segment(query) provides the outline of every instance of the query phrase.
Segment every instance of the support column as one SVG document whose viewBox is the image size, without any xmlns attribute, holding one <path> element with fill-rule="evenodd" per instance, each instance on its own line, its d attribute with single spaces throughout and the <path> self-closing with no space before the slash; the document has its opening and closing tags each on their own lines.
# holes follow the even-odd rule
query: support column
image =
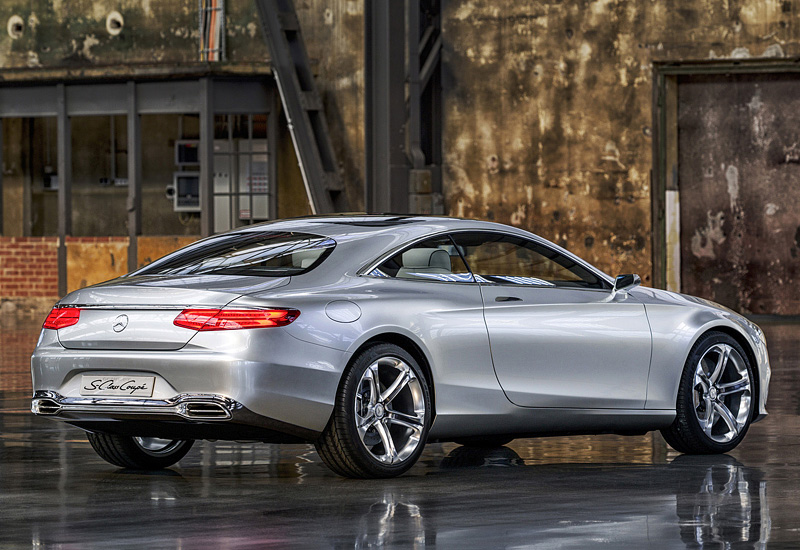
<svg viewBox="0 0 800 550">
<path fill-rule="evenodd" d="M 279 134 L 279 129 L 280 107 L 278 95 L 270 88 L 270 99 L 269 103 L 270 109 L 267 115 L 267 146 L 268 160 L 269 204 L 268 215 L 270 219 L 276 219 L 278 206 L 278 180 L 277 157 Z"/>
<path fill-rule="evenodd" d="M 138 237 L 141 233 L 142 217 L 141 182 L 141 121 L 138 110 L 135 81 L 128 81 L 127 86 L 127 155 L 128 191 L 127 204 L 129 243 L 128 254 L 128 270 L 133 271 L 138 268 Z"/>
<path fill-rule="evenodd" d="M 405 154 L 406 137 L 405 132 L 405 2 L 394 0 L 373 0 L 365 3 L 365 36 L 366 140 L 366 174 L 365 207 L 370 212 L 384 212 L 403 213 L 408 212 L 408 164 Z"/>
<path fill-rule="evenodd" d="M 71 171 L 71 129 L 70 120 L 67 114 L 65 84 L 57 84 L 57 142 L 58 198 L 58 234 L 59 238 L 58 259 L 58 290 L 61 297 L 67 293 L 67 260 L 66 237 L 72 234 Z"/>
<path fill-rule="evenodd" d="M 201 80 L 200 142 L 200 195 L 201 217 L 201 233 L 203 237 L 209 236 L 214 233 L 214 202 L 213 191 L 214 165 L 213 161 L 214 149 L 214 127 L 213 94 L 213 81 L 207 77 Z"/>
<path fill-rule="evenodd" d="M 3 196 L 4 192 L 3 187 L 3 171 L 4 170 L 0 169 L 0 236 L 4 235 L 3 208 Z M 0 167 L 4 166 L 3 165 L 4 160 L 3 145 L 3 120 L 4 119 L 0 118 Z"/>
</svg>

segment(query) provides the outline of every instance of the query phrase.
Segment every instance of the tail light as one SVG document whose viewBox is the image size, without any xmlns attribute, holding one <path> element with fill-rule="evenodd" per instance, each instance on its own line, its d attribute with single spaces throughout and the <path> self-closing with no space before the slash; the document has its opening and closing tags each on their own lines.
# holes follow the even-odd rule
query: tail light
<svg viewBox="0 0 800 550">
<path fill-rule="evenodd" d="M 174 325 L 181 327 L 199 331 L 212 331 L 260 328 L 285 326 L 293 322 L 300 314 L 299 310 L 289 309 L 238 310 L 214 309 L 185 309 L 174 319 Z"/>
<path fill-rule="evenodd" d="M 43 328 L 50 329 L 60 329 L 72 326 L 78 323 L 80 316 L 80 308 L 74 308 L 69 307 L 65 308 L 53 308 L 47 317 L 43 324 Z"/>
</svg>

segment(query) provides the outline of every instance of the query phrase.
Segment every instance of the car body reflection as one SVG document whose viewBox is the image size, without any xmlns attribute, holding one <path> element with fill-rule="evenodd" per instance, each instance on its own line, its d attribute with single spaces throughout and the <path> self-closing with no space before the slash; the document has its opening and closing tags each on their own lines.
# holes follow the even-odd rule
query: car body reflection
<svg viewBox="0 0 800 550">
<path fill-rule="evenodd" d="M 559 549 L 585 548 L 588 542 L 610 544 L 615 548 L 766 548 L 770 536 L 771 522 L 767 497 L 767 484 L 761 470 L 744 466 L 729 456 L 704 457 L 680 456 L 670 463 L 645 469 L 633 466 L 613 465 L 628 470 L 625 477 L 637 479 L 639 488 L 647 479 L 650 486 L 646 507 L 638 496 L 625 503 L 624 488 L 610 487 L 610 501 L 605 504 L 574 504 L 574 497 L 585 502 L 589 497 L 581 498 L 581 489 L 568 481 L 561 495 L 551 487 L 574 474 L 576 466 L 527 466 L 513 448 L 480 449 L 456 447 L 441 461 L 441 471 L 430 475 L 460 475 L 474 469 L 518 470 L 512 475 L 519 477 L 519 469 L 529 470 L 524 475 L 538 478 L 548 487 L 545 498 L 533 492 L 526 500 L 507 500 L 491 513 L 492 521 L 484 523 L 484 517 L 474 515 L 469 502 L 446 504 L 425 494 L 419 496 L 394 488 L 369 505 L 352 525 L 358 528 L 347 545 L 356 548 L 400 547 L 405 548 L 463 548 L 492 547 L 492 541 L 504 540 L 504 547 L 550 548 L 555 543 Z M 607 465 L 582 472 L 590 477 L 601 476 Z M 583 491 L 593 491 L 598 479 L 588 479 Z M 497 484 L 505 487 L 505 475 L 500 474 Z M 342 546 L 339 537 L 332 547 Z M 500 489 L 495 499 L 504 499 Z"/>
</svg>

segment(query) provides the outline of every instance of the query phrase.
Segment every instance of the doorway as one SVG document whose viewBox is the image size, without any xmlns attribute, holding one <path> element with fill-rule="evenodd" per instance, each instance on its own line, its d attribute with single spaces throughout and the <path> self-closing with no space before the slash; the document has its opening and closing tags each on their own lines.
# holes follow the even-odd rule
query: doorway
<svg viewBox="0 0 800 550">
<path fill-rule="evenodd" d="M 796 290 L 800 277 L 800 73 L 763 71 L 662 75 L 661 146 L 656 157 L 660 162 L 661 204 L 659 210 L 663 215 L 663 284 L 670 289 L 710 299 L 745 314 L 758 315 L 800 315 L 800 297 Z"/>
</svg>

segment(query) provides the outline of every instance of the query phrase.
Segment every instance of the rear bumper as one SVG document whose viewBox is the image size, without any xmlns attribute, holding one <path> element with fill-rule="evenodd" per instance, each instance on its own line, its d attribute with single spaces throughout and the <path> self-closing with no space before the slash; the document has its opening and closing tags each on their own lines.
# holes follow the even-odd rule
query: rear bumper
<svg viewBox="0 0 800 550">
<path fill-rule="evenodd" d="M 182 394 L 166 400 L 107 397 L 65 397 L 54 391 L 36 391 L 31 403 L 31 410 L 34 414 L 64 421 L 90 431 L 147 437 L 159 437 L 179 439 L 253 439 L 274 442 L 312 441 L 318 438 L 319 432 L 256 414 L 234 400 L 221 395 L 205 394 Z"/>
<path fill-rule="evenodd" d="M 199 333 L 183 349 L 172 351 L 142 350 L 72 350 L 61 347 L 53 330 L 44 330 L 31 361 L 34 399 L 51 399 L 50 407 L 59 412 L 48 416 L 74 423 L 92 420 L 126 422 L 141 418 L 188 423 L 263 425 L 262 419 L 270 419 L 269 425 L 300 428 L 303 434 L 321 433 L 330 418 L 341 374 L 350 357 L 346 352 L 297 340 L 278 327 L 247 331 L 226 331 Z M 152 398 L 81 396 L 82 375 L 98 376 L 156 376 Z M 205 405 L 214 413 L 210 416 L 198 413 Z M 222 434 L 212 438 L 233 439 Z"/>
</svg>

